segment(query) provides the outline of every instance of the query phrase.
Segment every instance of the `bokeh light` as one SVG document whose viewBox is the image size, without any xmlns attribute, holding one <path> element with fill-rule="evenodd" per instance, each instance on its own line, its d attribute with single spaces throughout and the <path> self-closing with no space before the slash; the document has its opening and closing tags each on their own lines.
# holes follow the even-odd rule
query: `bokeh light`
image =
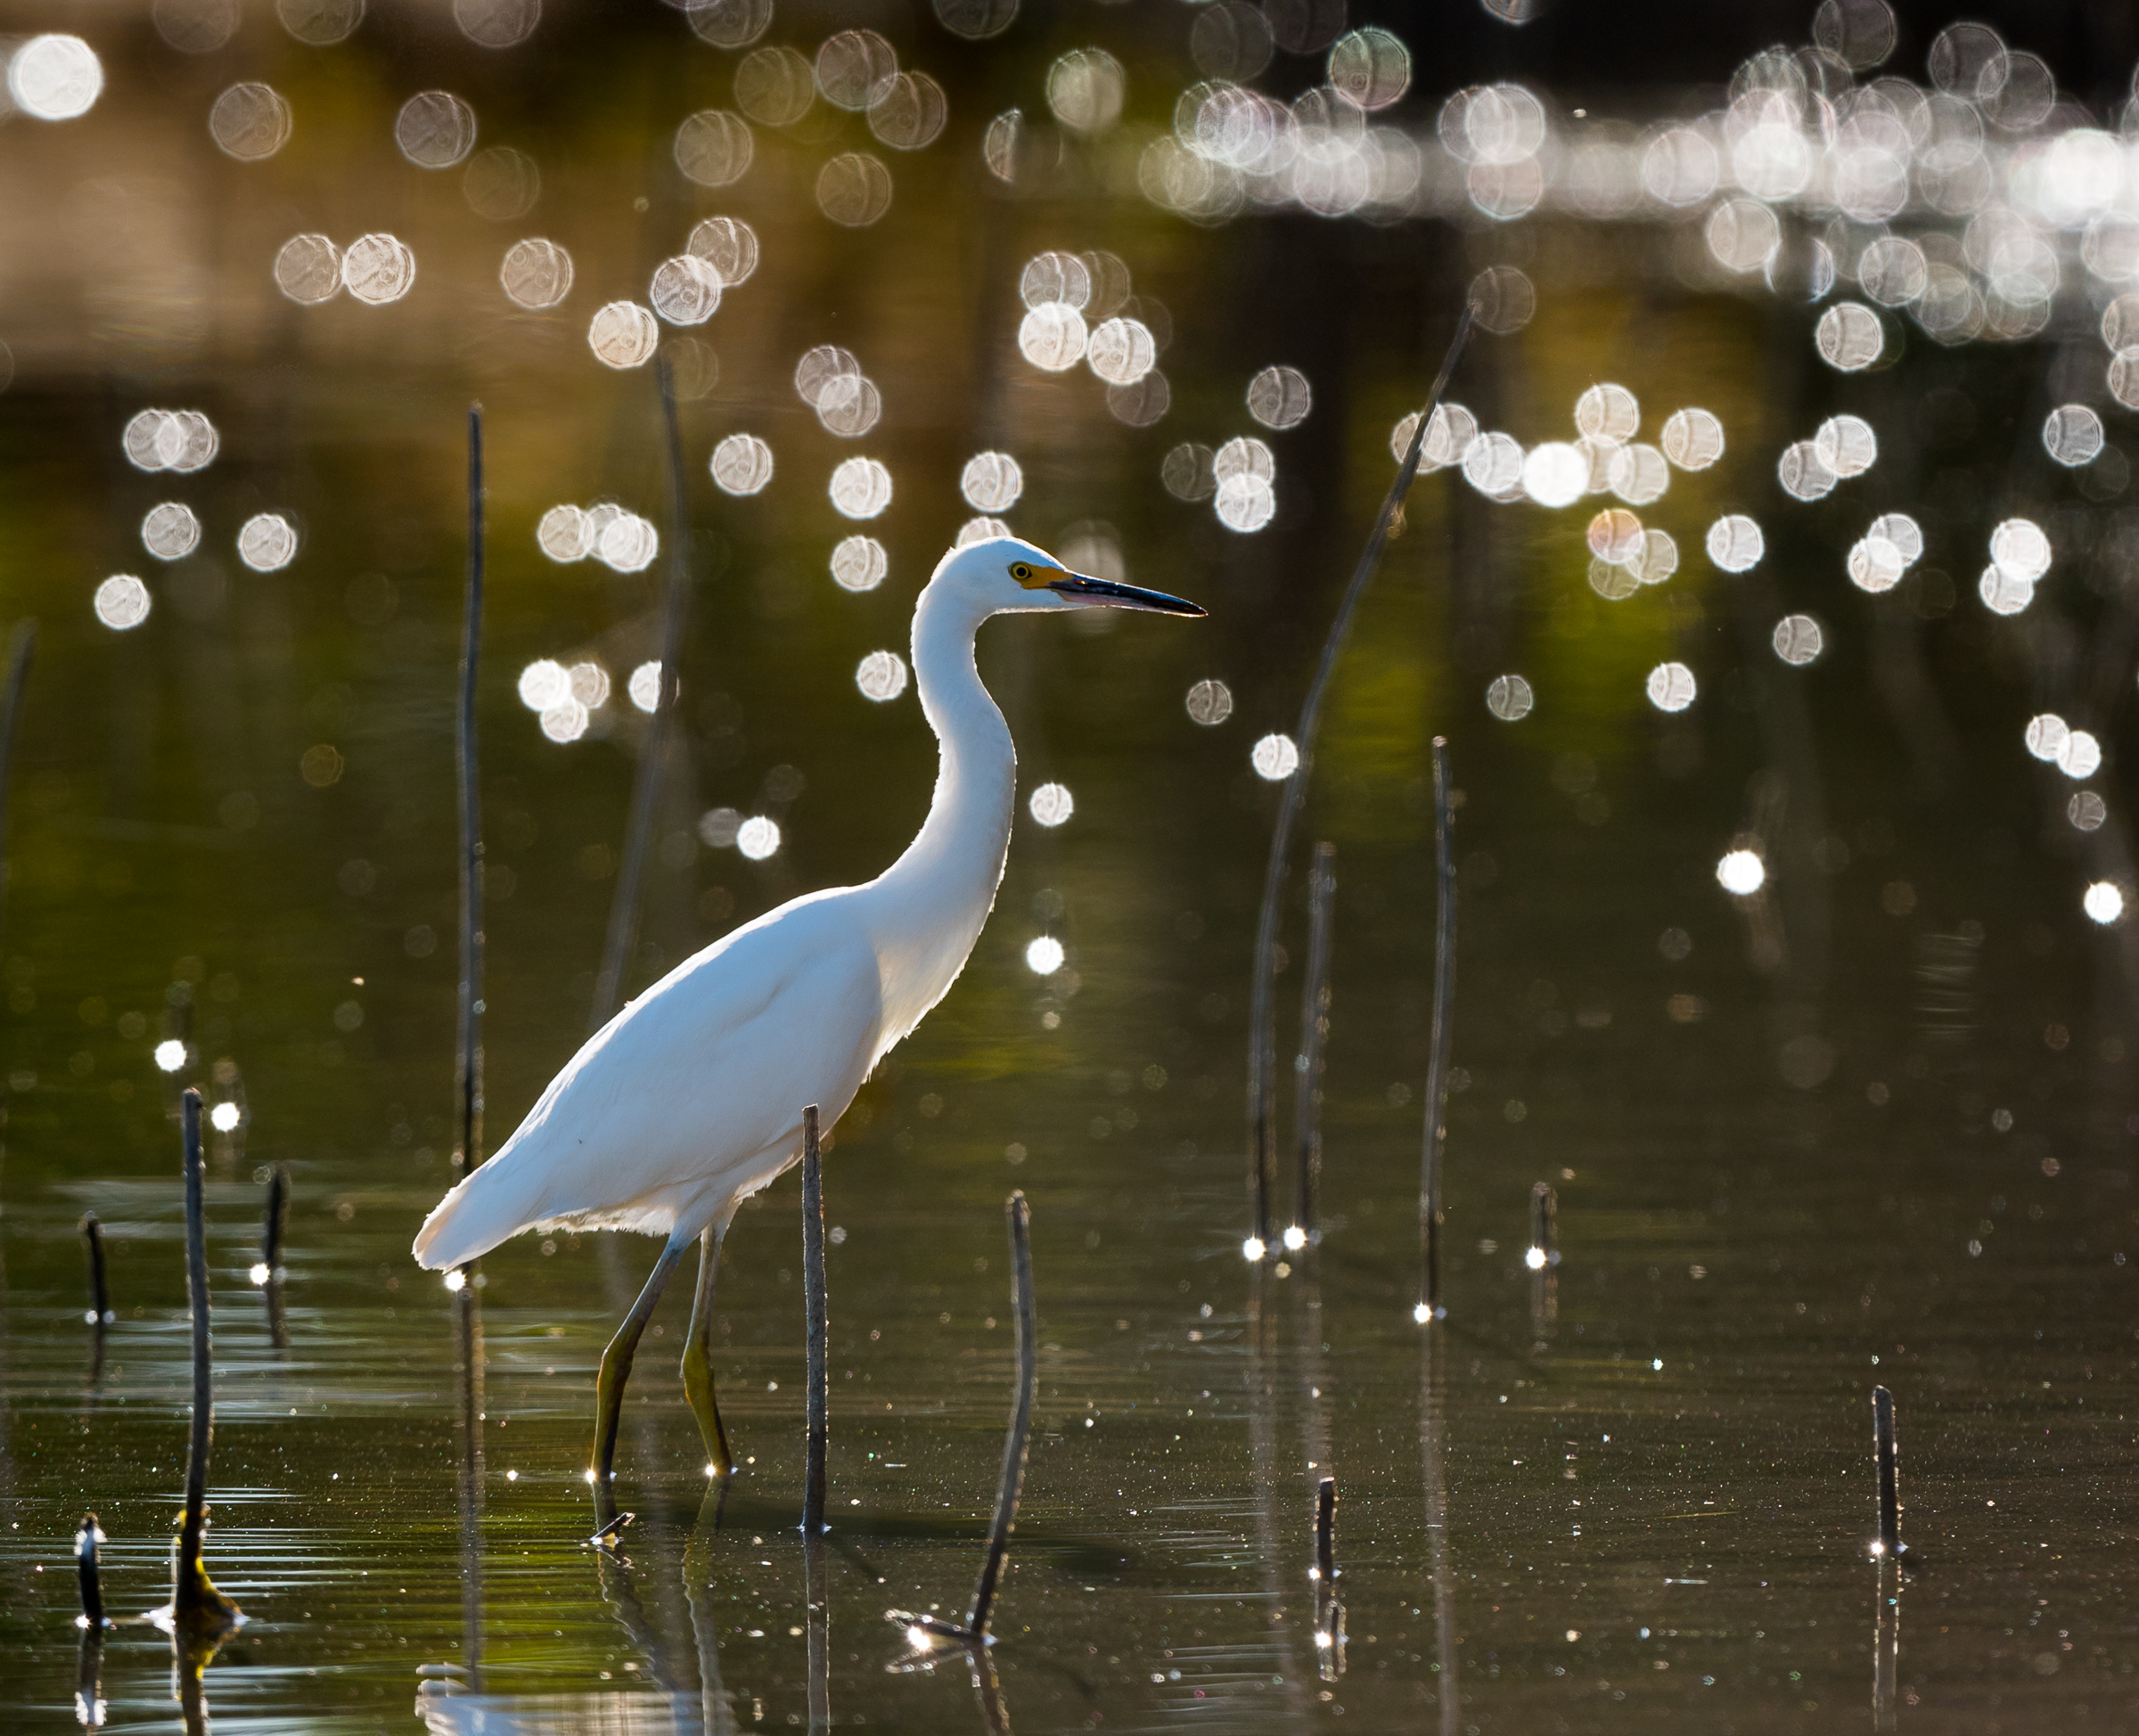
<svg viewBox="0 0 2139 1736">
<path fill-rule="evenodd" d="M 888 575 L 888 553 L 883 545 L 873 537 L 857 535 L 844 538 L 834 547 L 830 562 L 832 577 L 840 588 L 855 594 L 874 590 Z"/>
<path fill-rule="evenodd" d="M 279 513 L 265 512 L 250 517 L 242 527 L 236 542 L 239 557 L 247 567 L 260 572 L 280 570 L 295 558 L 299 542 L 296 528 L 288 518 Z"/>
<path fill-rule="evenodd" d="M 1013 506 L 1023 492 L 1024 478 L 1020 468 L 1011 455 L 998 452 L 983 452 L 968 460 L 960 475 L 960 493 L 970 505 L 983 513 L 998 514 Z"/>
<path fill-rule="evenodd" d="M 86 114 L 95 103 L 103 87 L 103 68 L 94 51 L 79 37 L 57 33 L 35 36 L 14 50 L 6 65 L 7 94 L 18 111 L 46 122 L 71 119 Z"/>
<path fill-rule="evenodd" d="M 1288 734 L 1274 733 L 1258 739 L 1250 751 L 1250 764 L 1257 774 L 1266 781 L 1276 782 L 1291 776 L 1299 767 L 1299 757 L 1297 745 Z"/>
<path fill-rule="evenodd" d="M 1534 708 L 1535 696 L 1530 684 L 1521 675 L 1508 674 L 1495 677 L 1487 686 L 1486 697 L 1488 711 L 1502 722 L 1518 722 L 1528 717 Z"/>
<path fill-rule="evenodd" d="M 842 462 L 834 469 L 829 485 L 829 495 L 836 510 L 848 518 L 861 520 L 876 518 L 889 505 L 894 489 L 890 471 L 879 461 L 857 456 Z"/>
<path fill-rule="evenodd" d="M 202 528 L 191 508 L 183 503 L 168 502 L 153 506 L 142 520 L 141 537 L 145 549 L 156 558 L 168 561 L 188 555 L 199 545 Z"/>
<path fill-rule="evenodd" d="M 2113 882 L 2100 880 L 2090 884 L 2082 896 L 2082 908 L 2086 916 L 2097 924 L 2107 926 L 2119 922 L 2125 910 L 2125 897 L 2120 888 Z"/>
<path fill-rule="evenodd" d="M 1717 880 L 1725 891 L 1736 897 L 1750 897 L 1758 892 L 1766 882 L 1766 875 L 1764 860 L 1755 850 L 1740 848 L 1727 852 L 1718 862 L 1716 872 Z"/>
<path fill-rule="evenodd" d="M 1215 726 L 1223 723 L 1231 716 L 1233 708 L 1233 694 L 1224 682 L 1207 678 L 1192 684 L 1184 700 L 1186 711 L 1193 722 L 1204 726 Z"/>
<path fill-rule="evenodd" d="M 407 99 L 397 116 L 394 129 L 395 143 L 405 158 L 418 168 L 437 171 L 461 164 L 473 150 L 479 131 L 475 111 L 465 100 L 449 92 L 432 89 Z"/>
<path fill-rule="evenodd" d="M 1066 823 L 1074 814 L 1075 804 L 1070 791 L 1065 785 L 1051 782 L 1037 786 L 1029 798 L 1028 807 L 1032 818 L 1044 828 L 1056 828 Z"/>
<path fill-rule="evenodd" d="M 709 462 L 709 471 L 716 484 L 728 495 L 741 496 L 753 495 L 763 490 L 773 479 L 774 466 L 774 454 L 768 444 L 753 434 L 738 432 L 725 436 L 715 446 Z"/>
<path fill-rule="evenodd" d="M 92 603 L 98 620 L 109 628 L 123 631 L 140 626 L 148 617 L 152 607 L 151 594 L 145 584 L 136 576 L 121 574 L 110 577 L 98 585 Z"/>
<path fill-rule="evenodd" d="M 1697 695 L 1698 686 L 1693 672 L 1683 662 L 1671 661 L 1659 665 L 1650 672 L 1644 685 L 1649 700 L 1657 709 L 1669 713 L 1682 712 L 1691 706 Z"/>
<path fill-rule="evenodd" d="M 1066 955 L 1061 943 L 1053 937 L 1043 935 L 1031 940 L 1025 949 L 1024 957 L 1028 969 L 1041 977 L 1052 976 L 1062 967 Z"/>
<path fill-rule="evenodd" d="M 631 300 L 616 300 L 604 305 L 594 315 L 588 329 L 588 343 L 595 356 L 607 366 L 619 370 L 640 367 L 652 359 L 659 341 L 659 326 L 652 311 Z"/>
<path fill-rule="evenodd" d="M 903 693 L 908 684 L 908 668 L 903 658 L 892 651 L 877 651 L 862 659 L 856 673 L 856 686 L 865 696 L 877 702 L 889 701 Z"/>
</svg>

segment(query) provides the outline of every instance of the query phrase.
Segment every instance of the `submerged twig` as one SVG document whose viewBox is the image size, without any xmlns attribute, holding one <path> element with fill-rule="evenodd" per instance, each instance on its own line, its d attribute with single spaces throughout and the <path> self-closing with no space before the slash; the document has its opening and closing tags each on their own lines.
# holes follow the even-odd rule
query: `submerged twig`
<svg viewBox="0 0 2139 1736">
<path fill-rule="evenodd" d="M 1556 1191 L 1545 1181 L 1535 1183 L 1531 1191 L 1531 1239 L 1526 1263 L 1533 1271 L 1559 1265 L 1559 1255 L 1556 1246 Z"/>
<path fill-rule="evenodd" d="M 1898 1651 L 1899 1603 L 1901 1576 L 1899 1563 L 1891 1557 L 1882 1556 L 1878 1563 L 1875 1605 L 1873 1711 L 1875 1731 L 1897 1729 L 1896 1703 Z"/>
<path fill-rule="evenodd" d="M 265 1272 L 264 1282 L 270 1285 L 279 1284 L 283 1276 L 283 1247 L 288 1216 L 290 1178 L 287 1165 L 277 1162 L 270 1170 L 264 1216 L 261 1263 Z"/>
<path fill-rule="evenodd" d="M 477 709 L 485 569 L 484 482 L 481 406 L 474 404 L 468 414 L 468 544 L 455 748 L 459 828 L 459 976 L 456 1016 L 455 1168 L 463 1177 L 482 1161 L 483 1061 L 481 1021 L 484 1011 L 484 844 L 482 832 Z"/>
<path fill-rule="evenodd" d="M 803 1110 L 802 1207 L 807 1335 L 807 1408 L 806 1469 L 802 1526 L 805 1537 L 819 1535 L 824 1529 L 828 1424 L 827 1315 L 821 1155 L 818 1106 L 812 1104 Z"/>
<path fill-rule="evenodd" d="M 213 1426 L 209 1289 L 205 1240 L 202 1151 L 201 1134 L 201 1096 L 197 1087 L 188 1086 L 182 1097 L 187 1285 L 191 1325 L 193 1399 L 184 1509 L 175 1565 L 172 1613 L 175 1634 L 216 1632 L 233 1625 L 238 1617 L 237 1606 L 215 1587 L 204 1567 L 202 1550 L 208 1508 L 206 1493 Z"/>
<path fill-rule="evenodd" d="M 1457 910 L 1457 891 L 1453 854 L 1452 796 L 1445 738 L 1436 736 L 1432 742 L 1438 909 L 1435 944 L 1435 967 L 1420 1196 L 1421 1283 L 1414 1318 L 1422 1324 L 1442 1316 L 1443 1162 L 1445 1152 Z"/>
<path fill-rule="evenodd" d="M 1337 1500 L 1337 1485 L 1334 1476 L 1324 1476 L 1318 1483 L 1315 1526 L 1316 1580 L 1325 1587 L 1332 1584 L 1336 1576 L 1334 1552 L 1334 1520 Z"/>
<path fill-rule="evenodd" d="M 1309 885 L 1309 940 L 1301 1004 L 1299 1048 L 1295 1060 L 1296 1086 L 1294 1140 L 1297 1171 L 1295 1216 L 1284 1237 L 1286 1247 L 1293 1250 L 1321 1239 L 1317 1220 L 1317 1191 L 1322 1153 L 1320 1116 L 1324 1042 L 1328 1032 L 1336 845 L 1325 840 L 1315 845 Z"/>
<path fill-rule="evenodd" d="M 891 1610 L 888 1618 L 924 1637 L 973 1646 L 990 1644 L 989 1624 L 1014 1526 L 1027 1462 L 1032 1413 L 1037 1392 L 1037 1333 L 1029 1242 L 1030 1208 L 1021 1191 L 1015 1191 L 1005 1202 L 1012 1260 L 1013 1296 L 1017 1331 L 1018 1388 L 1005 1443 L 999 1488 L 986 1557 L 978 1577 L 965 1624 L 962 1627 L 930 1616 Z"/>
<path fill-rule="evenodd" d="M 1878 1541 L 1873 1553 L 1890 1559 L 1898 1555 L 1902 1549 L 1898 1535 L 1897 1468 L 1894 1404 L 1890 1391 L 1882 1385 L 1876 1386 L 1873 1394 L 1878 1488 Z"/>
<path fill-rule="evenodd" d="M 640 887 L 674 727 L 684 618 L 689 590 L 686 487 L 671 366 L 665 355 L 658 359 L 656 370 L 663 412 L 672 498 L 668 577 L 663 599 L 658 693 L 635 778 L 632 805 L 590 1019 L 590 1031 L 604 1026 L 617 1007 L 635 933 Z"/>
<path fill-rule="evenodd" d="M 1270 1194 L 1274 1152 L 1274 1042 L 1273 1005 L 1278 921 L 1292 837 L 1309 775 L 1325 692 L 1362 595 L 1376 569 L 1397 511 L 1417 472 L 1424 440 L 1470 332 L 1474 310 L 1468 304 L 1458 319 L 1448 349 L 1405 454 L 1340 604 L 1304 700 L 1296 732 L 1298 766 L 1283 784 L 1266 867 L 1253 964 L 1248 1083 L 1249 1178 L 1252 1211 L 1252 1232 L 1243 1251 L 1258 1260 L 1268 1249 L 1272 1232 Z"/>
</svg>

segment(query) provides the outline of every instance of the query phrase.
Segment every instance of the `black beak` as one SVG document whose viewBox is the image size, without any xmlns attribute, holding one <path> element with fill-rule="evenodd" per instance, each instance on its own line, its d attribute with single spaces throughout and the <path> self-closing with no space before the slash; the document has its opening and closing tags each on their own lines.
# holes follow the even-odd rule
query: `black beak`
<svg viewBox="0 0 2139 1736">
<path fill-rule="evenodd" d="M 1070 574 L 1050 582 L 1048 587 L 1063 595 L 1091 598 L 1096 605 L 1139 610 L 1201 618 L 1208 612 L 1199 605 L 1168 594 L 1077 574 Z"/>
</svg>

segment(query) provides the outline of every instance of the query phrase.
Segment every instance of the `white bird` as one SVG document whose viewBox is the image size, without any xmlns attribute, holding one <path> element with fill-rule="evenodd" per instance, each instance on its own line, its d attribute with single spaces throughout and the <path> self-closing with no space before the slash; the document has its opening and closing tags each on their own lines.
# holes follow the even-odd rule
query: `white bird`
<svg viewBox="0 0 2139 1736">
<path fill-rule="evenodd" d="M 715 1477 L 733 1470 L 710 1372 L 711 1299 L 722 1240 L 740 1205 L 799 1159 L 804 1107 L 819 1106 L 824 1126 L 834 1124 L 882 1056 L 914 1029 L 957 979 L 987 920 L 1005 866 L 1015 797 L 1015 754 L 1007 724 L 979 677 L 974 650 L 978 627 L 993 614 L 1118 607 L 1200 617 L 1203 610 L 1172 595 L 1075 574 L 1036 546 L 1005 536 L 947 553 L 917 601 L 912 632 L 913 661 L 922 712 L 939 741 L 939 772 L 927 820 L 903 856 L 872 882 L 807 894 L 733 931 L 680 965 L 622 1010 L 570 1060 L 498 1152 L 455 1187 L 426 1219 L 413 1245 L 418 1264 L 431 1270 L 461 1267 L 523 1231 L 615 1229 L 666 1236 L 652 1273 L 601 1360 L 592 1480 L 608 1494 L 623 1391 L 640 1337 L 668 1280 L 693 1241 L 701 1242 L 701 1266 L 682 1372 Z"/>
</svg>

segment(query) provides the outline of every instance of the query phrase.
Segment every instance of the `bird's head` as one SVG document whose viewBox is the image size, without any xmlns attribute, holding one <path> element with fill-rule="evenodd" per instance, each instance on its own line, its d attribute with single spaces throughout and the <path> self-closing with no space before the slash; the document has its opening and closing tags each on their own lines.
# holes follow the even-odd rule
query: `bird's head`
<svg viewBox="0 0 2139 1736">
<path fill-rule="evenodd" d="M 930 587 L 945 587 L 970 602 L 981 614 L 1105 608 L 1141 610 L 1189 617 L 1202 617 L 1203 608 L 1169 594 L 1074 573 L 1053 556 L 1018 537 L 996 537 L 952 551 L 937 568 Z"/>
</svg>

